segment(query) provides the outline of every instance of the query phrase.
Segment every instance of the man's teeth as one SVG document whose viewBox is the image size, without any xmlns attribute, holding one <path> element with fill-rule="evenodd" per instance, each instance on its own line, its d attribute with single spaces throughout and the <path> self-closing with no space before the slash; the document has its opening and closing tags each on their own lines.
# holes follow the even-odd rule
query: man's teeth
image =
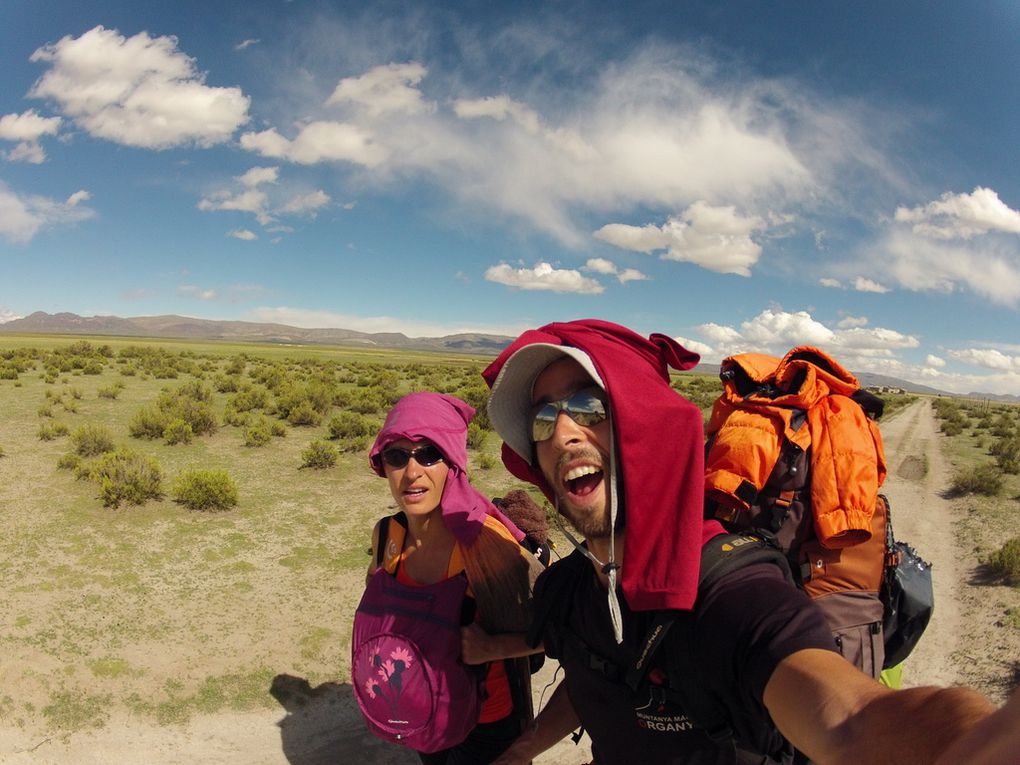
<svg viewBox="0 0 1020 765">
<path fill-rule="evenodd" d="M 571 469 L 565 474 L 564 479 L 566 481 L 571 481 L 586 475 L 596 474 L 601 472 L 601 469 L 590 465 L 583 465 Z"/>
</svg>

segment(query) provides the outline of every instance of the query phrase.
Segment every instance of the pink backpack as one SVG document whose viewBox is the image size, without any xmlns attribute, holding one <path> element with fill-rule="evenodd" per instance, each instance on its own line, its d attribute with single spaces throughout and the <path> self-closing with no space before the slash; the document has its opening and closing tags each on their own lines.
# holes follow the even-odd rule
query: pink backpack
<svg viewBox="0 0 1020 765">
<path fill-rule="evenodd" d="M 355 614 L 352 643 L 352 687 L 368 728 L 379 737 L 428 754 L 460 744 L 477 724 L 482 698 L 483 668 L 465 666 L 460 660 L 460 615 L 467 584 L 466 576 L 456 576 L 428 586 L 405 586 L 383 568 L 379 568 L 371 577 Z M 379 559 L 387 538 L 385 525 L 380 527 Z"/>
</svg>

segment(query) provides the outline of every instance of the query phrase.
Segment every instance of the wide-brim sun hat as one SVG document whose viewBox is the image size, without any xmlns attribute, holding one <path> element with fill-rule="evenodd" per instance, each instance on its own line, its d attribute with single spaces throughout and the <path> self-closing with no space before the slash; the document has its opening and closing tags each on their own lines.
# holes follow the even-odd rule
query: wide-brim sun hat
<svg viewBox="0 0 1020 765">
<path fill-rule="evenodd" d="M 489 418 L 497 432 L 509 448 L 530 463 L 533 455 L 533 444 L 530 431 L 531 425 L 527 416 L 532 407 L 532 393 L 535 381 L 539 374 L 552 363 L 565 357 L 575 360 L 587 373 L 598 386 L 604 390 L 606 386 L 588 354 L 575 347 L 546 343 L 533 343 L 523 347 L 510 356 L 501 369 L 493 385 L 487 407 Z"/>
</svg>

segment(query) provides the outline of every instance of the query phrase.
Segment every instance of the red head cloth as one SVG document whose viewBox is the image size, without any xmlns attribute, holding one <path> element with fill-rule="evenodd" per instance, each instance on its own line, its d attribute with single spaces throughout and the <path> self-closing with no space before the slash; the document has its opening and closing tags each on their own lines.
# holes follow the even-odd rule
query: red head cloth
<svg viewBox="0 0 1020 765">
<path fill-rule="evenodd" d="M 466 474 L 467 458 L 466 435 L 468 425 L 476 410 L 456 397 L 432 392 L 416 392 L 403 397 L 391 409 L 369 453 L 370 466 L 379 476 L 386 476 L 380 455 L 387 445 L 402 438 L 415 442 L 427 439 L 437 446 L 443 454 L 449 470 L 442 497 L 441 511 L 444 521 L 459 543 L 469 546 L 474 542 L 482 527 L 486 515 L 492 515 L 505 525 L 519 542 L 525 535 L 482 494 L 470 484 Z"/>
<path fill-rule="evenodd" d="M 709 530 L 703 527 L 703 422 L 700 410 L 670 387 L 668 367 L 683 371 L 696 365 L 700 358 L 667 336 L 657 333 L 645 338 L 624 327 L 604 321 L 589 319 L 553 324 L 525 332 L 482 373 L 493 392 L 489 405 L 490 416 L 502 436 L 514 428 L 501 428 L 495 410 L 502 408 L 500 420 L 507 423 L 507 401 L 514 401 L 513 417 L 523 424 L 528 406 L 520 407 L 523 388 L 529 398 L 536 375 L 556 357 L 539 350 L 521 356 L 532 369 L 525 375 L 512 363 L 513 374 L 500 375 L 509 359 L 524 347 L 536 344 L 573 347 L 584 351 L 592 361 L 609 400 L 626 531 L 621 585 L 632 610 L 691 609 L 696 598 L 701 544 Z M 538 467 L 504 442 L 502 460 L 513 475 L 540 487 L 551 502 L 554 498 Z M 502 381 L 512 377 L 515 381 L 501 390 Z M 722 531 L 713 523 L 711 532 Z"/>
</svg>

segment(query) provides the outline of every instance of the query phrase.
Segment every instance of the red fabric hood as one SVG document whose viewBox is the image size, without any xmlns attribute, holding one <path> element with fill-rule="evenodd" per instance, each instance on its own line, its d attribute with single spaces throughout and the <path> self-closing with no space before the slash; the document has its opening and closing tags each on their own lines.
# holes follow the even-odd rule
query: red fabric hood
<svg viewBox="0 0 1020 765">
<path fill-rule="evenodd" d="M 537 342 L 577 347 L 588 354 L 605 384 L 612 413 L 618 475 L 626 526 L 626 540 L 621 573 L 622 587 L 630 607 L 636 610 L 691 609 L 696 596 L 703 527 L 704 436 L 701 411 L 670 387 L 668 366 L 681 371 L 694 367 L 700 358 L 666 335 L 653 334 L 647 339 L 622 326 L 600 320 L 589 319 L 553 324 L 525 332 L 482 373 L 490 388 L 509 358 L 520 348 Z M 503 444 L 503 462 L 512 474 L 539 487 L 552 502 L 553 495 L 539 470 Z"/>
</svg>

